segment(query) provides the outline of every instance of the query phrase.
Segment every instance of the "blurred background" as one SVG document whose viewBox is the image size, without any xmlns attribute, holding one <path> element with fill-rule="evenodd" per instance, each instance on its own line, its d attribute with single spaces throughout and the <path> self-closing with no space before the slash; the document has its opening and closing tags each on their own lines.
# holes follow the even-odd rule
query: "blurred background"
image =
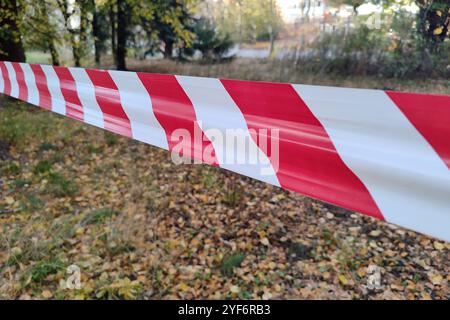
<svg viewBox="0 0 450 320">
<path fill-rule="evenodd" d="M 229 69 L 239 69 L 242 73 L 231 70 L 226 74 L 234 77 L 283 81 L 296 81 L 300 73 L 407 78 L 421 77 L 434 78 L 448 78 L 450 74 L 450 43 L 449 38 L 450 4 L 447 0 L 157 0 L 151 1 L 121 0 L 2 0 L 0 10 L 2 25 L 0 36 L 0 60 L 20 60 L 35 63 L 50 63 L 54 65 L 114 67 L 118 69 L 143 69 L 147 71 L 177 71 L 176 63 L 183 71 L 187 64 L 204 65 L 196 73 L 204 73 L 213 65 L 223 65 Z M 259 66 L 251 72 L 242 67 L 242 62 Z M 224 73 L 216 68 L 213 73 Z"/>
</svg>

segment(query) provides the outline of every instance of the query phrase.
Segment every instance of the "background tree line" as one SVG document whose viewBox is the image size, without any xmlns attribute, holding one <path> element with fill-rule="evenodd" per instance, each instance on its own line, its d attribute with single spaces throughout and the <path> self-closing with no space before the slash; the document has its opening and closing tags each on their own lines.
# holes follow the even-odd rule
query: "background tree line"
<svg viewBox="0 0 450 320">
<path fill-rule="evenodd" d="M 267 37 L 273 43 L 280 30 L 281 19 L 273 0 L 246 0 L 232 1 L 226 5 L 228 14 L 234 15 L 237 11 L 242 9 L 239 18 L 242 24 L 248 23 L 246 27 L 239 26 L 239 37 L 231 36 L 236 30 L 228 27 L 227 22 L 215 20 L 214 15 L 219 6 L 215 6 L 213 11 L 209 11 L 207 1 L 195 0 L 154 0 L 150 1 L 130 0 L 0 0 L 0 59 L 24 61 L 26 49 L 49 52 L 54 66 L 61 63 L 57 47 L 63 46 L 71 48 L 74 66 L 81 66 L 84 58 L 93 54 L 96 64 L 100 63 L 101 56 L 107 52 L 111 54 L 118 69 L 126 69 L 126 54 L 141 58 L 160 53 L 166 58 L 186 59 L 198 50 L 205 59 L 220 60 L 233 45 L 235 40 L 255 40 Z M 217 22 L 225 22 L 219 27 Z"/>
<path fill-rule="evenodd" d="M 52 63 L 57 66 L 62 63 L 61 53 L 70 50 L 71 64 L 78 66 L 85 65 L 87 61 L 100 65 L 102 57 L 111 56 L 117 69 L 126 69 L 126 56 L 141 59 L 156 55 L 169 59 L 187 60 L 196 55 L 213 62 L 225 60 L 235 43 L 250 43 L 263 42 L 268 45 L 269 57 L 274 56 L 276 40 L 289 33 L 293 26 L 283 23 L 277 0 L 0 0 L 0 60 L 25 61 L 25 51 L 42 51 L 50 54 Z M 400 76 L 419 71 L 424 72 L 439 68 L 446 71 L 448 63 L 449 48 L 450 0 L 298 0 L 297 5 L 301 8 L 306 22 L 299 27 L 307 29 L 312 6 L 320 2 L 334 8 L 347 6 L 353 9 L 352 29 L 343 31 L 338 28 L 331 33 L 314 31 L 315 40 L 311 50 L 302 44 L 297 34 L 291 37 L 289 46 L 295 41 L 300 50 L 309 54 L 300 59 L 296 56 L 296 63 L 315 71 L 334 71 L 345 74 L 365 70 L 372 74 L 382 60 L 386 74 Z M 381 27 L 375 29 L 367 27 L 367 17 L 359 14 L 359 8 L 368 2 L 383 7 Z M 402 8 L 413 3 L 419 9 L 413 14 Z"/>
</svg>

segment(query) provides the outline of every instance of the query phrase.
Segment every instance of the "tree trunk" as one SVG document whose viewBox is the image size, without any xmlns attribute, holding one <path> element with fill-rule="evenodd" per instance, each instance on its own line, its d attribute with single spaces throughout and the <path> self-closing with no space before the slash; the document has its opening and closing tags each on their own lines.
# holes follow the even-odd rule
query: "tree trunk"
<svg viewBox="0 0 450 320">
<path fill-rule="evenodd" d="M 269 52 L 269 59 L 272 59 L 274 57 L 275 49 L 275 37 L 273 28 L 269 24 L 268 30 L 270 43 Z"/>
<path fill-rule="evenodd" d="M 117 53 L 116 51 L 117 59 L 117 70 L 126 70 L 126 51 L 127 29 L 126 4 L 126 0 L 117 0 Z"/>
<path fill-rule="evenodd" d="M 99 33 L 98 18 L 98 14 L 97 9 L 95 4 L 95 0 L 91 0 L 92 2 L 93 18 L 92 25 L 92 29 L 94 40 L 94 50 L 95 62 L 98 66 L 100 63 L 100 44 Z"/>
<path fill-rule="evenodd" d="M 84 56 L 86 52 L 87 36 L 87 32 L 89 20 L 87 15 L 91 8 L 90 7 L 91 3 L 87 1 L 81 1 L 79 2 L 80 12 L 80 21 L 79 40 L 80 38 L 79 50 L 80 56 Z"/>
<path fill-rule="evenodd" d="M 80 67 L 81 65 L 80 44 L 79 39 L 77 39 L 77 35 L 75 31 L 73 30 L 69 30 L 71 40 L 72 50 L 74 60 L 75 64 L 76 67 Z"/>
<path fill-rule="evenodd" d="M 59 59 L 59 55 L 52 39 L 48 39 L 48 45 L 51 56 L 52 61 L 52 65 L 59 66 L 60 64 Z"/>
<path fill-rule="evenodd" d="M 59 59 L 59 55 L 54 42 L 55 36 L 53 29 L 52 27 L 45 37 L 47 44 L 47 46 L 51 55 L 52 63 L 52 65 L 59 66 L 60 64 Z M 45 0 L 41 0 L 42 16 L 46 19 L 45 22 L 48 26 L 50 26 L 50 22 L 48 17 L 48 13 L 47 6 Z"/>
<path fill-rule="evenodd" d="M 10 0 L 8 1 L 0 0 L 0 23 L 2 27 L 2 31 L 0 35 L 0 60 L 23 62 L 25 61 L 25 54 L 21 38 L 18 13 L 19 13 L 17 2 L 16 0 Z"/>
<path fill-rule="evenodd" d="M 81 65 L 80 60 L 81 60 L 80 43 L 79 39 L 76 37 L 78 36 L 76 30 L 72 29 L 70 25 L 70 21 L 69 21 L 72 14 L 72 12 L 69 13 L 69 5 L 68 0 L 58 0 L 57 3 L 64 18 L 66 28 L 69 33 L 72 49 L 73 58 L 75 63 L 75 66 L 79 67 Z"/>
<path fill-rule="evenodd" d="M 172 58 L 173 54 L 173 41 L 171 40 L 167 40 L 166 42 L 165 40 L 164 57 L 164 58 L 168 58 L 168 59 Z"/>
<path fill-rule="evenodd" d="M 116 31 L 116 19 L 114 7 L 114 3 L 112 1 L 110 4 L 109 10 L 109 14 L 111 29 L 111 50 L 113 57 L 114 62 L 117 66 L 117 61 L 116 50 L 117 52 L 116 43 L 116 36 L 117 38 Z"/>
</svg>

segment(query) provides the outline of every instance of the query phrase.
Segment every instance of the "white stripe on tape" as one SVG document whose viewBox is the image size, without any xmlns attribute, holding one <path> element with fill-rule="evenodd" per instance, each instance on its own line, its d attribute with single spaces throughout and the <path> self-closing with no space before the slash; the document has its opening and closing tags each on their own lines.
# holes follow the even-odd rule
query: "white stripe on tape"
<svg viewBox="0 0 450 320">
<path fill-rule="evenodd" d="M 48 65 L 42 65 L 43 72 L 45 73 L 47 81 L 47 86 L 49 90 L 51 98 L 52 107 L 52 111 L 64 115 L 66 114 L 66 107 L 65 100 L 62 94 L 60 86 L 60 82 L 58 77 L 53 67 Z"/>
<path fill-rule="evenodd" d="M 5 62 L 6 67 L 8 71 L 10 81 L 11 85 L 11 92 L 10 96 L 17 98 L 19 97 L 19 88 L 15 72 L 13 66 L 11 62 Z"/>
<path fill-rule="evenodd" d="M 356 174 L 367 187 L 387 221 L 415 230 L 431 234 L 447 240 L 450 225 L 450 172 L 438 155 L 383 91 L 374 90 L 321 87 L 302 85 L 292 85 L 324 127 L 330 136 L 339 154 L 348 167 Z"/>
<path fill-rule="evenodd" d="M 83 109 L 84 121 L 92 125 L 102 128 L 104 128 L 104 124 L 103 113 L 96 99 L 94 86 L 92 82 L 86 72 L 84 68 L 76 68 L 70 67 L 69 70 L 73 77 L 74 78 L 78 96 L 82 105 Z"/>
<path fill-rule="evenodd" d="M 257 146 L 251 136 L 244 118 L 240 110 L 221 83 L 218 79 L 192 77 L 184 76 L 176 76 L 178 81 L 192 102 L 198 121 L 205 134 L 212 143 L 215 151 L 217 160 L 221 167 L 280 187 L 277 176 L 266 155 Z M 238 145 L 233 148 L 229 145 L 230 139 L 226 129 L 232 129 L 233 133 L 239 141 L 246 141 L 246 146 Z M 257 163 L 250 163 L 249 159 L 258 159 Z"/>
<path fill-rule="evenodd" d="M 37 106 L 39 105 L 39 92 L 36 84 L 36 80 L 33 72 L 29 64 L 25 63 L 20 63 L 20 65 L 23 71 L 28 94 L 27 100 L 28 102 Z"/>
<path fill-rule="evenodd" d="M 119 90 L 121 104 L 130 121 L 133 138 L 137 140 L 151 144 L 167 150 L 169 149 L 165 131 L 156 118 L 154 114 L 150 97 L 147 91 L 138 77 L 136 73 L 132 72 L 108 71 Z"/>
</svg>

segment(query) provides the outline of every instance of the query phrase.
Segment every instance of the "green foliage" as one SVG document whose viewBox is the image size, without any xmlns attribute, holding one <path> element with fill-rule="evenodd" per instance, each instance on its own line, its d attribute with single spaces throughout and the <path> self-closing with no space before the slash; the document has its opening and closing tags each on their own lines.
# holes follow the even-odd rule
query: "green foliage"
<svg viewBox="0 0 450 320">
<path fill-rule="evenodd" d="M 137 57 L 143 58 L 149 54 L 163 53 L 166 58 L 172 58 L 175 48 L 181 52 L 192 47 L 195 37 L 192 28 L 194 11 L 192 9 L 197 0 L 156 0 L 151 2 L 135 1 L 130 1 L 131 15 L 131 29 L 133 30 L 131 40 L 135 49 Z"/>
<path fill-rule="evenodd" d="M 235 268 L 239 267 L 245 258 L 245 254 L 239 252 L 224 258 L 223 260 L 220 268 L 223 275 L 227 276 L 231 276 L 233 273 Z"/>
<path fill-rule="evenodd" d="M 229 34 L 222 35 L 218 30 L 212 23 L 212 22 L 204 18 L 197 19 L 194 29 L 196 35 L 196 39 L 194 45 L 194 49 L 199 50 L 201 53 L 203 58 L 207 60 L 214 61 L 218 61 L 222 60 L 227 53 L 232 47 L 234 44 L 231 39 Z"/>
<path fill-rule="evenodd" d="M 22 41 L 21 34 L 22 14 L 19 8 L 20 5 L 17 0 L 0 0 L 0 60 L 15 61 L 25 61 L 25 56 Z"/>
<path fill-rule="evenodd" d="M 64 270 L 65 264 L 59 258 L 53 258 L 55 259 L 41 261 L 39 262 L 28 270 L 27 274 L 32 281 L 38 283 L 42 282 L 46 277 L 52 274 L 56 274 L 59 270 Z"/>
<path fill-rule="evenodd" d="M 219 1 L 215 3 L 214 10 L 214 15 L 215 21 L 221 28 L 222 32 L 232 35 L 232 40 L 238 42 L 254 42 L 258 40 L 268 40 L 272 35 L 275 39 L 284 27 L 280 12 L 277 6 L 276 1 L 272 0 L 242 0 L 240 1 L 231 1 L 224 3 Z"/>
<path fill-rule="evenodd" d="M 102 208 L 97 210 L 96 210 L 89 213 L 83 221 L 83 224 L 94 224 L 103 222 L 108 219 L 118 214 L 118 212 L 108 208 Z"/>
<path fill-rule="evenodd" d="M 33 117 L 33 114 L 29 113 L 25 115 L 18 113 L 16 109 L 21 108 L 21 105 L 9 100 L 5 106 L 5 110 L 2 111 L 2 116 L 0 119 L 0 140 L 4 141 L 11 145 L 18 147 L 19 146 L 26 146 L 27 142 L 34 137 L 39 136 L 45 136 L 48 130 L 48 120 L 44 114 L 39 114 Z"/>
<path fill-rule="evenodd" d="M 311 54 L 296 59 L 296 64 L 302 67 L 302 70 L 313 72 L 328 73 L 340 75 L 377 75 L 389 77 L 412 77 L 427 76 L 446 77 L 450 76 L 450 41 L 443 41 L 436 50 L 429 50 L 422 37 L 418 36 L 414 27 L 416 17 L 407 11 L 398 10 L 394 16 L 388 11 L 381 18 L 382 24 L 377 28 L 369 27 L 366 22 L 367 16 L 361 16 L 357 19 L 355 28 L 349 29 L 339 29 L 332 33 L 326 33 L 313 43 Z"/>
<path fill-rule="evenodd" d="M 34 166 L 33 171 L 34 174 L 43 174 L 50 171 L 53 164 L 46 160 L 41 160 L 43 161 L 40 161 Z"/>
<path fill-rule="evenodd" d="M 46 52 L 50 52 L 52 59 L 52 64 L 59 65 L 59 55 L 55 47 L 62 44 L 61 37 L 58 36 L 58 32 L 62 32 L 57 27 L 58 18 L 54 13 L 55 11 L 50 2 L 43 0 L 22 0 L 22 4 L 24 15 L 22 27 L 22 33 L 24 34 L 25 46 L 27 50 L 37 50 Z"/>
<path fill-rule="evenodd" d="M 48 181 L 47 192 L 52 193 L 57 196 L 69 196 L 74 194 L 77 190 L 77 188 L 74 182 L 75 181 L 65 179 L 65 178 L 57 173 L 53 172 L 50 172 L 48 176 Z"/>
<path fill-rule="evenodd" d="M 2 173 L 12 175 L 18 175 L 21 171 L 21 167 L 15 163 L 9 163 L 5 162 L 0 166 Z"/>
<path fill-rule="evenodd" d="M 419 12 L 417 16 L 417 31 L 418 35 L 423 42 L 424 47 L 431 52 L 436 52 L 440 50 L 440 44 L 448 39 L 450 22 L 450 2 L 447 0 L 415 0 L 416 5 L 419 7 Z"/>
</svg>

